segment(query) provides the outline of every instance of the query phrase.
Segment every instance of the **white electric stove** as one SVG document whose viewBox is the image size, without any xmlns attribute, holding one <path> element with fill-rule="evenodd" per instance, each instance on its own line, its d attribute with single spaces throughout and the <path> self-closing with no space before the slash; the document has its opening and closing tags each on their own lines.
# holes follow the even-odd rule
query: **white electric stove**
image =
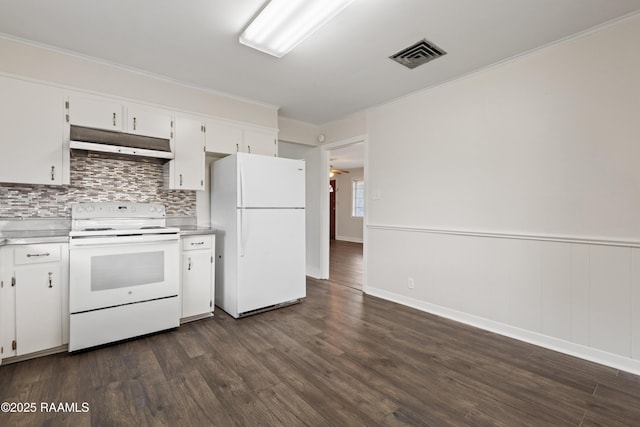
<svg viewBox="0 0 640 427">
<path fill-rule="evenodd" d="M 120 202 L 82 203 L 72 205 L 72 220 L 69 244 L 70 254 L 70 328 L 69 352 L 173 328 L 179 326 L 180 307 L 179 300 L 179 229 L 166 226 L 166 213 L 163 204 Z"/>
</svg>

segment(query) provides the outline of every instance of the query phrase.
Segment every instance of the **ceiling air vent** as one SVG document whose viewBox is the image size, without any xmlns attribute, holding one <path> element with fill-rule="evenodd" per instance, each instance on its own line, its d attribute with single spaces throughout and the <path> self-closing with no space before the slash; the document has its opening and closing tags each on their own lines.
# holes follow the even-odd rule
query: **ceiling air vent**
<svg viewBox="0 0 640 427">
<path fill-rule="evenodd" d="M 446 54 L 446 52 L 431 42 L 425 39 L 424 39 L 408 47 L 389 57 L 391 59 L 411 69 L 415 68 L 437 58 Z"/>
</svg>

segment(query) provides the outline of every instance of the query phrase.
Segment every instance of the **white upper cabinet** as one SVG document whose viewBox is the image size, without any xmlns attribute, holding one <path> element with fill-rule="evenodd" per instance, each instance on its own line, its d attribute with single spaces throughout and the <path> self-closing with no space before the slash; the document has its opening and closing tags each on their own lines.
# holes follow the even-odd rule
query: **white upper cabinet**
<svg viewBox="0 0 640 427">
<path fill-rule="evenodd" d="M 205 128 L 206 151 L 211 153 L 230 154 L 241 152 L 273 156 L 277 156 L 277 130 L 256 128 L 245 125 L 215 120 L 207 120 Z"/>
<path fill-rule="evenodd" d="M 127 105 L 127 132 L 141 135 L 167 139 L 171 139 L 173 132 L 173 123 L 172 112 L 151 107 L 132 104 Z"/>
<path fill-rule="evenodd" d="M 203 136 L 203 130 L 202 120 L 195 118 L 175 117 L 174 152 L 175 158 L 164 165 L 164 175 L 165 187 L 169 189 L 188 190 L 204 190 L 205 168 L 205 156 Z"/>
<path fill-rule="evenodd" d="M 214 153 L 231 154 L 241 151 L 241 147 L 243 146 L 243 132 L 242 128 L 236 125 L 212 120 L 207 121 L 205 127 L 206 151 Z"/>
<path fill-rule="evenodd" d="M 81 95 L 73 95 L 69 97 L 68 106 L 68 120 L 70 124 L 91 128 L 118 131 L 124 131 L 124 122 L 123 118 L 125 109 L 123 104 L 117 101 L 108 99 Z"/>
<path fill-rule="evenodd" d="M 0 77 L 0 140 L 0 182 L 12 183 L 60 185 L 69 183 L 69 153 L 64 148 L 64 92 L 58 88 L 11 78 Z"/>
<path fill-rule="evenodd" d="M 277 137 L 276 133 L 272 131 L 268 131 L 249 129 L 244 129 L 244 142 L 245 152 L 271 156 L 277 156 Z"/>
<path fill-rule="evenodd" d="M 124 102 L 112 99 L 80 94 L 69 96 L 68 109 L 69 124 L 98 129 L 110 130 L 167 139 L 172 139 L 173 125 L 172 112 L 154 107 Z"/>
</svg>

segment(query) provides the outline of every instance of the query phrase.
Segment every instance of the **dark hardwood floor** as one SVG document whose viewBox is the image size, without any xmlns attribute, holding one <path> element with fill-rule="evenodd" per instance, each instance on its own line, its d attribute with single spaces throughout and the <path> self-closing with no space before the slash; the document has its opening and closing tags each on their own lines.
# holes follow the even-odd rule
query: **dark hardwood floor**
<svg viewBox="0 0 640 427">
<path fill-rule="evenodd" d="M 0 413 L 0 426 L 234 426 L 300 426 L 451 425 L 628 426 L 640 424 L 640 377 L 470 327 L 370 296 L 349 287 L 327 281 L 307 280 L 308 297 L 300 304 L 237 320 L 217 309 L 215 317 L 183 325 L 175 330 L 76 354 L 61 354 L 0 366 L 0 402 L 36 403 L 35 413 Z M 78 403 L 78 412 L 66 413 L 41 411 L 41 404 Z M 86 401 L 88 412 L 81 412 Z"/>
<path fill-rule="evenodd" d="M 363 244 L 337 240 L 330 240 L 330 272 L 329 276 L 331 281 L 360 290 L 363 290 Z"/>
</svg>

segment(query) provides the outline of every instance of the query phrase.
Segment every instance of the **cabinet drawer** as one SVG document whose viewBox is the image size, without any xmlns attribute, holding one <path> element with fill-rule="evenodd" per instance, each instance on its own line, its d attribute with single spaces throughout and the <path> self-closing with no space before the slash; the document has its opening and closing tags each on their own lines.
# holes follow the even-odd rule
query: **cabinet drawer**
<svg viewBox="0 0 640 427">
<path fill-rule="evenodd" d="M 61 250 L 60 245 L 27 245 L 23 246 L 15 247 L 15 265 L 24 265 L 60 261 L 61 257 Z"/>
<path fill-rule="evenodd" d="M 199 236 L 191 236 L 183 238 L 183 251 L 191 250 L 206 249 L 211 249 L 211 236 L 207 235 L 203 235 Z"/>
</svg>

